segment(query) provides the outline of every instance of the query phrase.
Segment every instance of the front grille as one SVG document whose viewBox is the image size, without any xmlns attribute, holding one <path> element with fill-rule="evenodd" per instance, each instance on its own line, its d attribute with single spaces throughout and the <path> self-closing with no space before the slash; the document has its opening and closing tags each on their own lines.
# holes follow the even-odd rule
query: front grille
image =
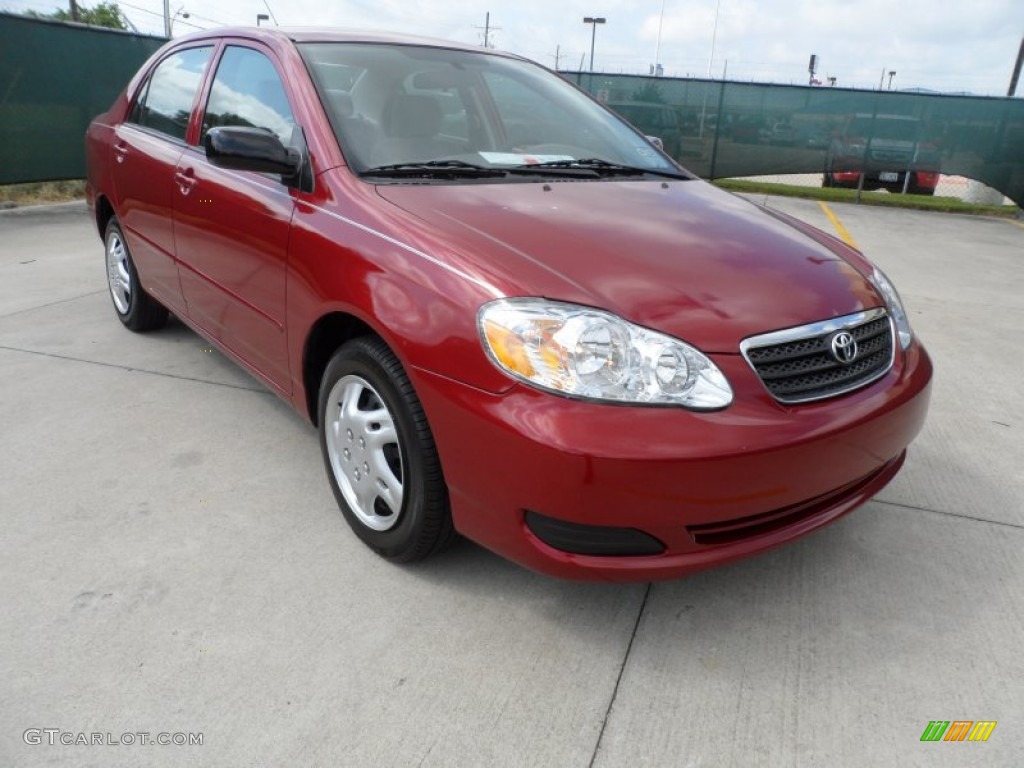
<svg viewBox="0 0 1024 768">
<path fill-rule="evenodd" d="M 799 403 L 831 397 L 851 391 L 878 379 L 890 369 L 894 358 L 893 333 L 891 322 L 884 309 L 874 309 L 826 321 L 749 338 L 741 344 L 741 351 L 773 397 L 784 403 Z M 845 331 L 856 341 L 856 352 L 849 360 L 841 360 L 833 350 L 833 340 Z"/>
</svg>

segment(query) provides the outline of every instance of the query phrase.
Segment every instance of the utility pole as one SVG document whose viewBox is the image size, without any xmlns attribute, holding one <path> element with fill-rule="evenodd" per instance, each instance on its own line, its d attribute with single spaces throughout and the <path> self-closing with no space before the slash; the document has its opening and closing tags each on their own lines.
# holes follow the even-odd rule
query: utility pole
<svg viewBox="0 0 1024 768">
<path fill-rule="evenodd" d="M 493 30 L 497 31 L 501 29 L 501 27 L 492 27 L 490 24 L 490 14 L 488 11 L 485 16 L 485 24 L 482 28 L 478 26 L 474 28 L 483 30 L 483 47 L 488 48 L 494 47 L 490 43 L 490 32 Z"/>
<path fill-rule="evenodd" d="M 164 0 L 163 5 L 164 29 L 165 37 L 170 38 L 172 33 L 170 7 L 170 0 Z"/>
<path fill-rule="evenodd" d="M 70 15 L 72 21 L 77 22 L 80 20 L 79 9 L 76 0 L 70 0 Z"/>
<path fill-rule="evenodd" d="M 883 66 L 881 72 L 879 86 L 878 90 L 882 90 L 883 88 L 884 80 L 886 69 L 887 68 Z"/>
<path fill-rule="evenodd" d="M 560 44 L 556 46 L 556 52 L 554 56 L 555 62 L 555 72 L 559 71 L 560 67 Z"/>
<path fill-rule="evenodd" d="M 1014 97 L 1018 83 L 1024 63 L 1024 38 L 1022 38 L 1011 80 L 1008 91 L 1008 97 Z"/>
</svg>

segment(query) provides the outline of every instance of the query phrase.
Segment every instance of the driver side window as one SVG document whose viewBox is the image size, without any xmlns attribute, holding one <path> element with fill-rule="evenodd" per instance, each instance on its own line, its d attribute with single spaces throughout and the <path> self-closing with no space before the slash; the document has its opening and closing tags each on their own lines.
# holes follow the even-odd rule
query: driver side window
<svg viewBox="0 0 1024 768">
<path fill-rule="evenodd" d="M 237 126 L 261 128 L 277 135 L 285 145 L 290 143 L 295 121 L 282 81 L 270 59 L 259 51 L 239 46 L 228 46 L 221 57 L 212 85 L 203 121 L 201 141 L 210 128 L 222 126 Z"/>
</svg>

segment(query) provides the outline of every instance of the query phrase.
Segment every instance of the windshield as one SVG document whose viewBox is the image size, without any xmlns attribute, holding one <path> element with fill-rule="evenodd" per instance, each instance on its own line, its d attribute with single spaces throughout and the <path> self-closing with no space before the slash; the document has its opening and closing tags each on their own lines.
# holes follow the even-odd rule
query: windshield
<svg viewBox="0 0 1024 768">
<path fill-rule="evenodd" d="M 602 167 L 621 166 L 658 175 L 686 176 L 643 136 L 556 75 L 532 63 L 493 54 L 409 45 L 334 43 L 307 43 L 299 46 L 349 165 L 358 172 L 380 177 L 390 167 L 415 165 L 424 170 L 460 177 L 471 175 L 506 178 L 500 170 L 548 165 L 553 174 L 558 167 L 565 173 L 580 172 L 580 160 L 599 178 Z"/>
</svg>

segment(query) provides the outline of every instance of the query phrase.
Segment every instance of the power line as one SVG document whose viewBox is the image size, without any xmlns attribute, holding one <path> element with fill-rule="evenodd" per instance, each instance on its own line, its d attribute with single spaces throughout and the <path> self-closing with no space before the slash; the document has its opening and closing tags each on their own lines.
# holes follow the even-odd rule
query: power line
<svg viewBox="0 0 1024 768">
<path fill-rule="evenodd" d="M 264 4 L 270 16 L 272 21 L 274 22 L 275 26 L 280 26 L 267 0 L 264 0 Z"/>
<path fill-rule="evenodd" d="M 129 8 L 135 11 L 148 14 L 163 19 L 163 13 L 154 11 L 127 3 L 120 0 L 118 0 L 118 5 Z M 208 28 L 199 25 L 193 24 L 178 17 L 174 22 L 174 23 L 200 30 L 204 30 Z"/>
</svg>

